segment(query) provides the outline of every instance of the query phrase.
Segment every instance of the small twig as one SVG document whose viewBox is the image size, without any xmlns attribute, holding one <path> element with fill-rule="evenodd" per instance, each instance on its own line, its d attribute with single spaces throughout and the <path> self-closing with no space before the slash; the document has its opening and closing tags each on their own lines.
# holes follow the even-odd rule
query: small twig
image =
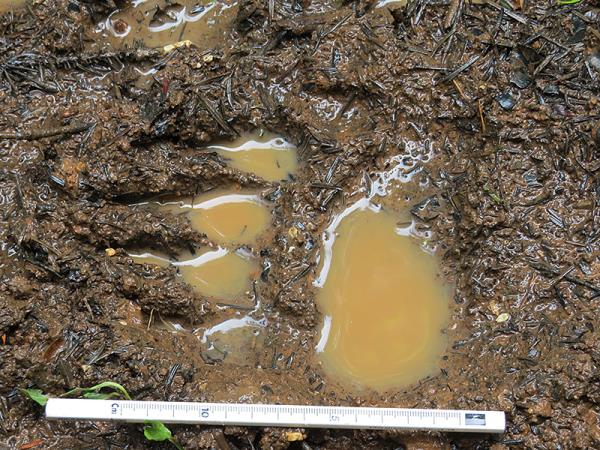
<svg viewBox="0 0 600 450">
<path fill-rule="evenodd" d="M 285 290 L 299 280 L 305 276 L 311 271 L 315 264 L 310 264 L 304 268 L 299 272 L 293 276 L 286 282 L 284 284 L 281 288 L 277 294 L 275 298 L 275 303 L 277 303 Z M 337 191 L 332 191 L 335 192 Z"/>
<path fill-rule="evenodd" d="M 600 293 L 600 288 L 589 282 L 578 277 L 569 274 L 570 270 L 562 274 L 560 270 L 553 267 L 548 264 L 541 261 L 530 259 L 528 262 L 530 266 L 537 270 L 551 275 L 555 277 L 559 276 L 559 281 L 563 279 L 568 281 L 574 284 L 584 287 L 596 293 Z"/>
<path fill-rule="evenodd" d="M 566 271 L 559 276 L 551 283 L 550 288 L 554 287 L 561 281 L 571 273 L 575 268 L 575 266 L 571 265 Z"/>
<path fill-rule="evenodd" d="M 435 71 L 441 71 L 443 72 L 448 71 L 448 67 L 436 66 L 431 66 L 415 65 L 417 66 L 409 67 L 408 70 L 419 70 L 428 71 L 426 70 Z"/>
<path fill-rule="evenodd" d="M 336 23 L 332 28 L 325 32 L 320 36 L 321 39 L 336 31 L 339 28 L 353 15 L 353 13 L 349 13 Z"/>
<path fill-rule="evenodd" d="M 484 134 L 486 131 L 486 126 L 483 114 L 483 109 L 481 99 L 479 99 L 478 102 L 478 109 L 480 121 L 481 121 L 482 131 Z"/>
<path fill-rule="evenodd" d="M 503 11 L 504 14 L 514 20 L 518 22 L 523 24 L 527 24 L 528 22 L 527 18 L 523 17 L 523 16 L 513 12 L 491 1 L 487 1 L 486 4 L 500 11 Z"/>
<path fill-rule="evenodd" d="M 465 96 L 464 93 L 461 87 L 459 82 L 455 79 L 452 80 L 452 81 L 461 98 L 463 98 L 464 100 Z"/>
<path fill-rule="evenodd" d="M 201 94 L 198 98 L 204 107 L 216 122 L 220 125 L 222 129 L 229 133 L 233 135 L 239 135 L 239 133 L 227 122 L 223 116 L 211 103 L 208 99 L 204 98 Z"/>
<path fill-rule="evenodd" d="M 468 61 L 462 65 L 457 68 L 453 71 L 441 79 L 441 82 L 444 83 L 450 81 L 451 81 L 455 78 L 461 73 L 466 70 L 472 65 L 480 59 L 480 55 L 475 55 Z"/>
</svg>

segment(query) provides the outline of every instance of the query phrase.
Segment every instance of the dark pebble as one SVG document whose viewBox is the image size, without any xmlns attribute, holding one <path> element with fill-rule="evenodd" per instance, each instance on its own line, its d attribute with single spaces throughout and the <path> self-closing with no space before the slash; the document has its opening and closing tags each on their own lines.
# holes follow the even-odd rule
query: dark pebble
<svg viewBox="0 0 600 450">
<path fill-rule="evenodd" d="M 516 103 L 515 99 L 508 93 L 504 93 L 497 96 L 496 99 L 502 108 L 506 110 L 512 110 L 514 107 Z"/>
<path fill-rule="evenodd" d="M 524 89 L 528 87 L 532 82 L 531 78 L 528 73 L 523 70 L 516 70 L 511 72 L 510 77 L 510 83 L 519 88 L 520 89 Z"/>
</svg>

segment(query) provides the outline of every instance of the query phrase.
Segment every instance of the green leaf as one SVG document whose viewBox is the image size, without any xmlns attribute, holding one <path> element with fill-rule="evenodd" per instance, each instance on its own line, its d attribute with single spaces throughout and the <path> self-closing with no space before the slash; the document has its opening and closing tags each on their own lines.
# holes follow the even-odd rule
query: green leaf
<svg viewBox="0 0 600 450">
<path fill-rule="evenodd" d="M 502 199 L 497 194 L 493 192 L 489 192 L 489 195 L 490 197 L 495 203 L 500 204 L 502 203 Z"/>
<path fill-rule="evenodd" d="M 106 388 L 112 389 L 117 392 L 114 392 L 111 394 L 118 394 L 112 396 L 114 397 L 120 395 L 124 396 L 127 400 L 131 400 L 131 396 L 129 394 L 123 386 L 115 382 L 110 381 L 106 381 L 87 388 L 75 388 L 69 391 L 61 396 L 74 396 L 81 395 L 86 396 L 86 394 L 94 393 L 98 393 L 101 389 Z M 85 397 L 88 398 L 94 398 L 92 397 Z M 103 398 L 101 397 L 95 397 L 98 398 Z"/>
<path fill-rule="evenodd" d="M 115 382 L 106 381 L 85 389 L 86 392 L 91 392 L 98 391 L 104 388 L 109 388 L 119 392 L 128 400 L 133 400 L 125 388 L 121 385 Z"/>
<path fill-rule="evenodd" d="M 21 393 L 23 394 L 35 402 L 42 406 L 45 406 L 48 401 L 49 397 L 44 394 L 43 393 L 40 389 L 31 388 L 29 389 L 20 389 Z"/>
<path fill-rule="evenodd" d="M 168 441 L 172 444 L 179 450 L 184 450 L 182 446 L 173 438 L 171 432 L 162 422 L 156 421 L 147 421 L 144 430 L 144 436 L 150 441 Z"/>
<path fill-rule="evenodd" d="M 170 430 L 161 422 L 157 421 L 148 421 L 144 428 L 144 435 L 148 440 L 153 441 L 159 441 L 172 440 L 172 434 Z"/>
<path fill-rule="evenodd" d="M 119 392 L 104 393 L 98 392 L 87 392 L 83 394 L 83 397 L 87 399 L 99 399 L 103 400 L 117 397 L 121 396 Z"/>
<path fill-rule="evenodd" d="M 557 0 L 557 4 L 562 5 L 571 5 L 580 3 L 583 0 Z"/>
<path fill-rule="evenodd" d="M 485 192 L 495 203 L 500 204 L 504 203 L 503 202 L 500 196 L 494 192 L 489 188 L 487 184 L 483 186 L 484 193 Z"/>
</svg>

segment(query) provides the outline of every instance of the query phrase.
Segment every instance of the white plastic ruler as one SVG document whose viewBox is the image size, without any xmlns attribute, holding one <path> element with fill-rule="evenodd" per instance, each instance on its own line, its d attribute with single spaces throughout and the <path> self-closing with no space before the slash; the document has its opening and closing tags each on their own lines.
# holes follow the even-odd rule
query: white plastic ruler
<svg viewBox="0 0 600 450">
<path fill-rule="evenodd" d="M 74 399 L 50 398 L 46 406 L 46 418 L 51 419 L 140 422 L 151 421 L 159 421 L 167 423 L 218 425 L 267 426 L 315 428 L 381 429 L 392 429 L 488 433 L 503 433 L 505 429 L 505 412 L 492 411 L 383 408 L 257 404 L 175 402 Z"/>
</svg>

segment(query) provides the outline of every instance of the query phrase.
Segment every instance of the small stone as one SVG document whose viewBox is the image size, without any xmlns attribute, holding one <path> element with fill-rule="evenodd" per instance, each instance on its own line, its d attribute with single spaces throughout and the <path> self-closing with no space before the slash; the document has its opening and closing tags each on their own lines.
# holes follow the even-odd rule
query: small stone
<svg viewBox="0 0 600 450">
<path fill-rule="evenodd" d="M 556 96 L 560 95 L 560 90 L 558 86 L 553 84 L 548 84 L 550 85 L 546 85 L 543 89 L 543 93 L 550 96 Z"/>
<path fill-rule="evenodd" d="M 502 313 L 496 318 L 496 322 L 498 323 L 502 323 L 507 321 L 510 319 L 510 315 L 507 313 Z"/>
<path fill-rule="evenodd" d="M 124 21 L 121 19 L 117 19 L 112 22 L 113 26 L 113 28 L 118 35 L 123 35 L 127 33 L 130 28 L 128 24 Z"/>
<path fill-rule="evenodd" d="M 105 251 L 106 255 L 110 257 L 115 256 L 116 254 L 116 250 L 112 248 L 106 248 Z"/>
<path fill-rule="evenodd" d="M 192 42 L 189 40 L 182 40 L 184 41 L 180 41 L 173 44 L 167 45 L 163 47 L 163 51 L 164 53 L 168 53 L 178 48 L 184 47 L 188 47 L 192 45 Z"/>
<path fill-rule="evenodd" d="M 286 432 L 286 439 L 288 442 L 303 441 L 305 437 L 303 433 L 298 431 L 294 431 L 290 432 Z"/>
<path fill-rule="evenodd" d="M 292 227 L 288 229 L 288 234 L 291 238 L 296 239 L 297 239 L 298 235 L 298 230 L 296 227 Z"/>
<path fill-rule="evenodd" d="M 592 54 L 588 59 L 588 64 L 594 69 L 599 72 L 600 72 L 600 50 L 598 50 Z"/>
<path fill-rule="evenodd" d="M 531 83 L 531 78 L 528 73 L 523 70 L 518 69 L 511 72 L 510 77 L 510 82 L 514 85 L 520 89 L 524 89 L 528 87 Z"/>
<path fill-rule="evenodd" d="M 506 110 L 512 110 L 514 107 L 516 103 L 515 99 L 508 93 L 504 93 L 497 96 L 496 99 L 502 108 Z"/>
<path fill-rule="evenodd" d="M 213 55 L 209 53 L 209 54 L 204 55 L 203 58 L 202 58 L 205 63 L 210 63 L 214 60 L 214 56 Z"/>
<path fill-rule="evenodd" d="M 497 398 L 499 407 L 504 411 L 509 412 L 510 410 L 511 412 L 514 407 L 514 402 L 512 399 L 512 395 L 510 391 L 505 389 L 499 394 Z"/>
<path fill-rule="evenodd" d="M 128 293 L 134 292 L 137 288 L 137 283 L 135 279 L 131 276 L 124 276 L 122 280 L 122 286 L 124 291 Z"/>
</svg>

